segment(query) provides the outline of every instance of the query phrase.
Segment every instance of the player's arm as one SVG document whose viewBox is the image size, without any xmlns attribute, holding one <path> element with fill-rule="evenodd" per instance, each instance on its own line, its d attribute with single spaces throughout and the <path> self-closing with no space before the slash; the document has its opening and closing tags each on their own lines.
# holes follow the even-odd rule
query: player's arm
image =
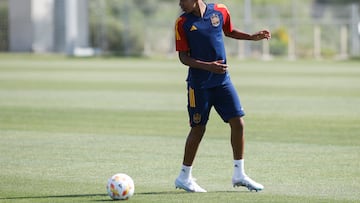
<svg viewBox="0 0 360 203">
<path fill-rule="evenodd" d="M 224 74 L 227 70 L 228 65 L 223 63 L 225 62 L 222 60 L 207 62 L 195 59 L 190 56 L 188 51 L 179 51 L 179 58 L 181 62 L 185 65 L 193 68 L 197 68 L 208 71 L 213 72 L 219 74 Z"/>
<path fill-rule="evenodd" d="M 249 40 L 258 41 L 264 39 L 269 39 L 271 38 L 271 34 L 270 31 L 266 30 L 263 30 L 258 32 L 254 34 L 250 34 L 246 33 L 234 28 L 231 32 L 224 32 L 225 36 L 236 39 L 241 40 Z"/>
<path fill-rule="evenodd" d="M 251 40 L 256 41 L 264 39 L 269 39 L 271 38 L 271 34 L 270 31 L 266 30 L 262 30 L 254 34 L 249 34 L 241 31 L 233 27 L 233 25 L 231 19 L 230 14 L 228 10 L 225 5 L 219 4 L 218 6 L 217 4 L 217 9 L 222 13 L 224 22 L 223 25 L 223 31 L 225 35 L 225 36 L 236 39 L 241 40 Z"/>
</svg>

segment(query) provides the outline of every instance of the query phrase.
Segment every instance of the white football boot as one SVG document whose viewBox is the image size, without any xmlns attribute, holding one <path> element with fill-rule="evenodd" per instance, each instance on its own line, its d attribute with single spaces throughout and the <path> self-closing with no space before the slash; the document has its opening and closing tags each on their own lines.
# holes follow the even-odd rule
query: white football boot
<svg viewBox="0 0 360 203">
<path fill-rule="evenodd" d="M 251 191 L 255 190 L 256 192 L 260 191 L 264 189 L 264 186 L 259 183 L 256 182 L 247 176 L 245 176 L 241 178 L 234 178 L 233 176 L 232 181 L 233 187 L 237 187 L 242 186 L 246 187 Z"/>
<path fill-rule="evenodd" d="M 202 188 L 195 182 L 194 178 L 190 178 L 189 180 L 183 180 L 179 178 L 178 177 L 175 181 L 175 187 L 179 189 L 183 189 L 188 192 L 196 192 L 201 193 L 208 192 Z"/>
</svg>

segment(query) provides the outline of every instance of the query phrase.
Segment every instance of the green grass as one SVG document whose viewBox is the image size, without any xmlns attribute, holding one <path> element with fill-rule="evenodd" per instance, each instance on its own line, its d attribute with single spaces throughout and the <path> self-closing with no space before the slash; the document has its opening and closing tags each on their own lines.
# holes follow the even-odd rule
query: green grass
<svg viewBox="0 0 360 203">
<path fill-rule="evenodd" d="M 360 65 L 358 61 L 245 61 L 229 60 L 231 74 L 246 111 L 246 170 L 249 175 L 264 185 L 266 190 L 258 193 L 249 192 L 244 188 L 231 188 L 232 164 L 228 125 L 224 124 L 216 113 L 212 112 L 207 131 L 196 158 L 193 172 L 199 184 L 210 192 L 203 194 L 193 194 L 174 189 L 174 181 L 180 169 L 185 139 L 189 129 L 186 108 L 186 68 L 175 59 L 79 59 L 51 56 L 3 55 L 0 58 L 0 202 L 94 202 L 109 201 L 105 187 L 108 177 L 119 172 L 127 173 L 134 179 L 136 190 L 130 202 L 354 202 L 360 201 Z"/>
</svg>

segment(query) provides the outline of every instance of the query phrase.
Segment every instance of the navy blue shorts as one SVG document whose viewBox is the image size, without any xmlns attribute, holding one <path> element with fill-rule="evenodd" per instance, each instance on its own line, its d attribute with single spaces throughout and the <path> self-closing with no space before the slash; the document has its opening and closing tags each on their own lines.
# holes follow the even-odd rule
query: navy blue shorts
<svg viewBox="0 0 360 203">
<path fill-rule="evenodd" d="M 228 122 L 231 118 L 244 116 L 245 114 L 240 102 L 238 95 L 232 83 L 229 82 L 223 85 L 211 88 L 205 89 L 195 89 L 188 85 L 188 109 L 190 124 L 193 127 L 199 125 L 206 125 L 209 118 L 210 111 L 213 106 L 219 115 L 220 115 L 224 122 Z"/>
</svg>

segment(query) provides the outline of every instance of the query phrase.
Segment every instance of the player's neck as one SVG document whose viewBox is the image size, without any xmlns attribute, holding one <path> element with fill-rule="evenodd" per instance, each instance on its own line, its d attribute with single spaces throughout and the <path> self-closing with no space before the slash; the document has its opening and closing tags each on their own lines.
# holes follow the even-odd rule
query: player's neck
<svg viewBox="0 0 360 203">
<path fill-rule="evenodd" d="M 197 8 L 192 12 L 193 14 L 194 15 L 202 18 L 203 17 L 206 10 L 206 6 L 207 6 L 203 1 L 199 1 L 198 5 L 197 3 Z"/>
</svg>

